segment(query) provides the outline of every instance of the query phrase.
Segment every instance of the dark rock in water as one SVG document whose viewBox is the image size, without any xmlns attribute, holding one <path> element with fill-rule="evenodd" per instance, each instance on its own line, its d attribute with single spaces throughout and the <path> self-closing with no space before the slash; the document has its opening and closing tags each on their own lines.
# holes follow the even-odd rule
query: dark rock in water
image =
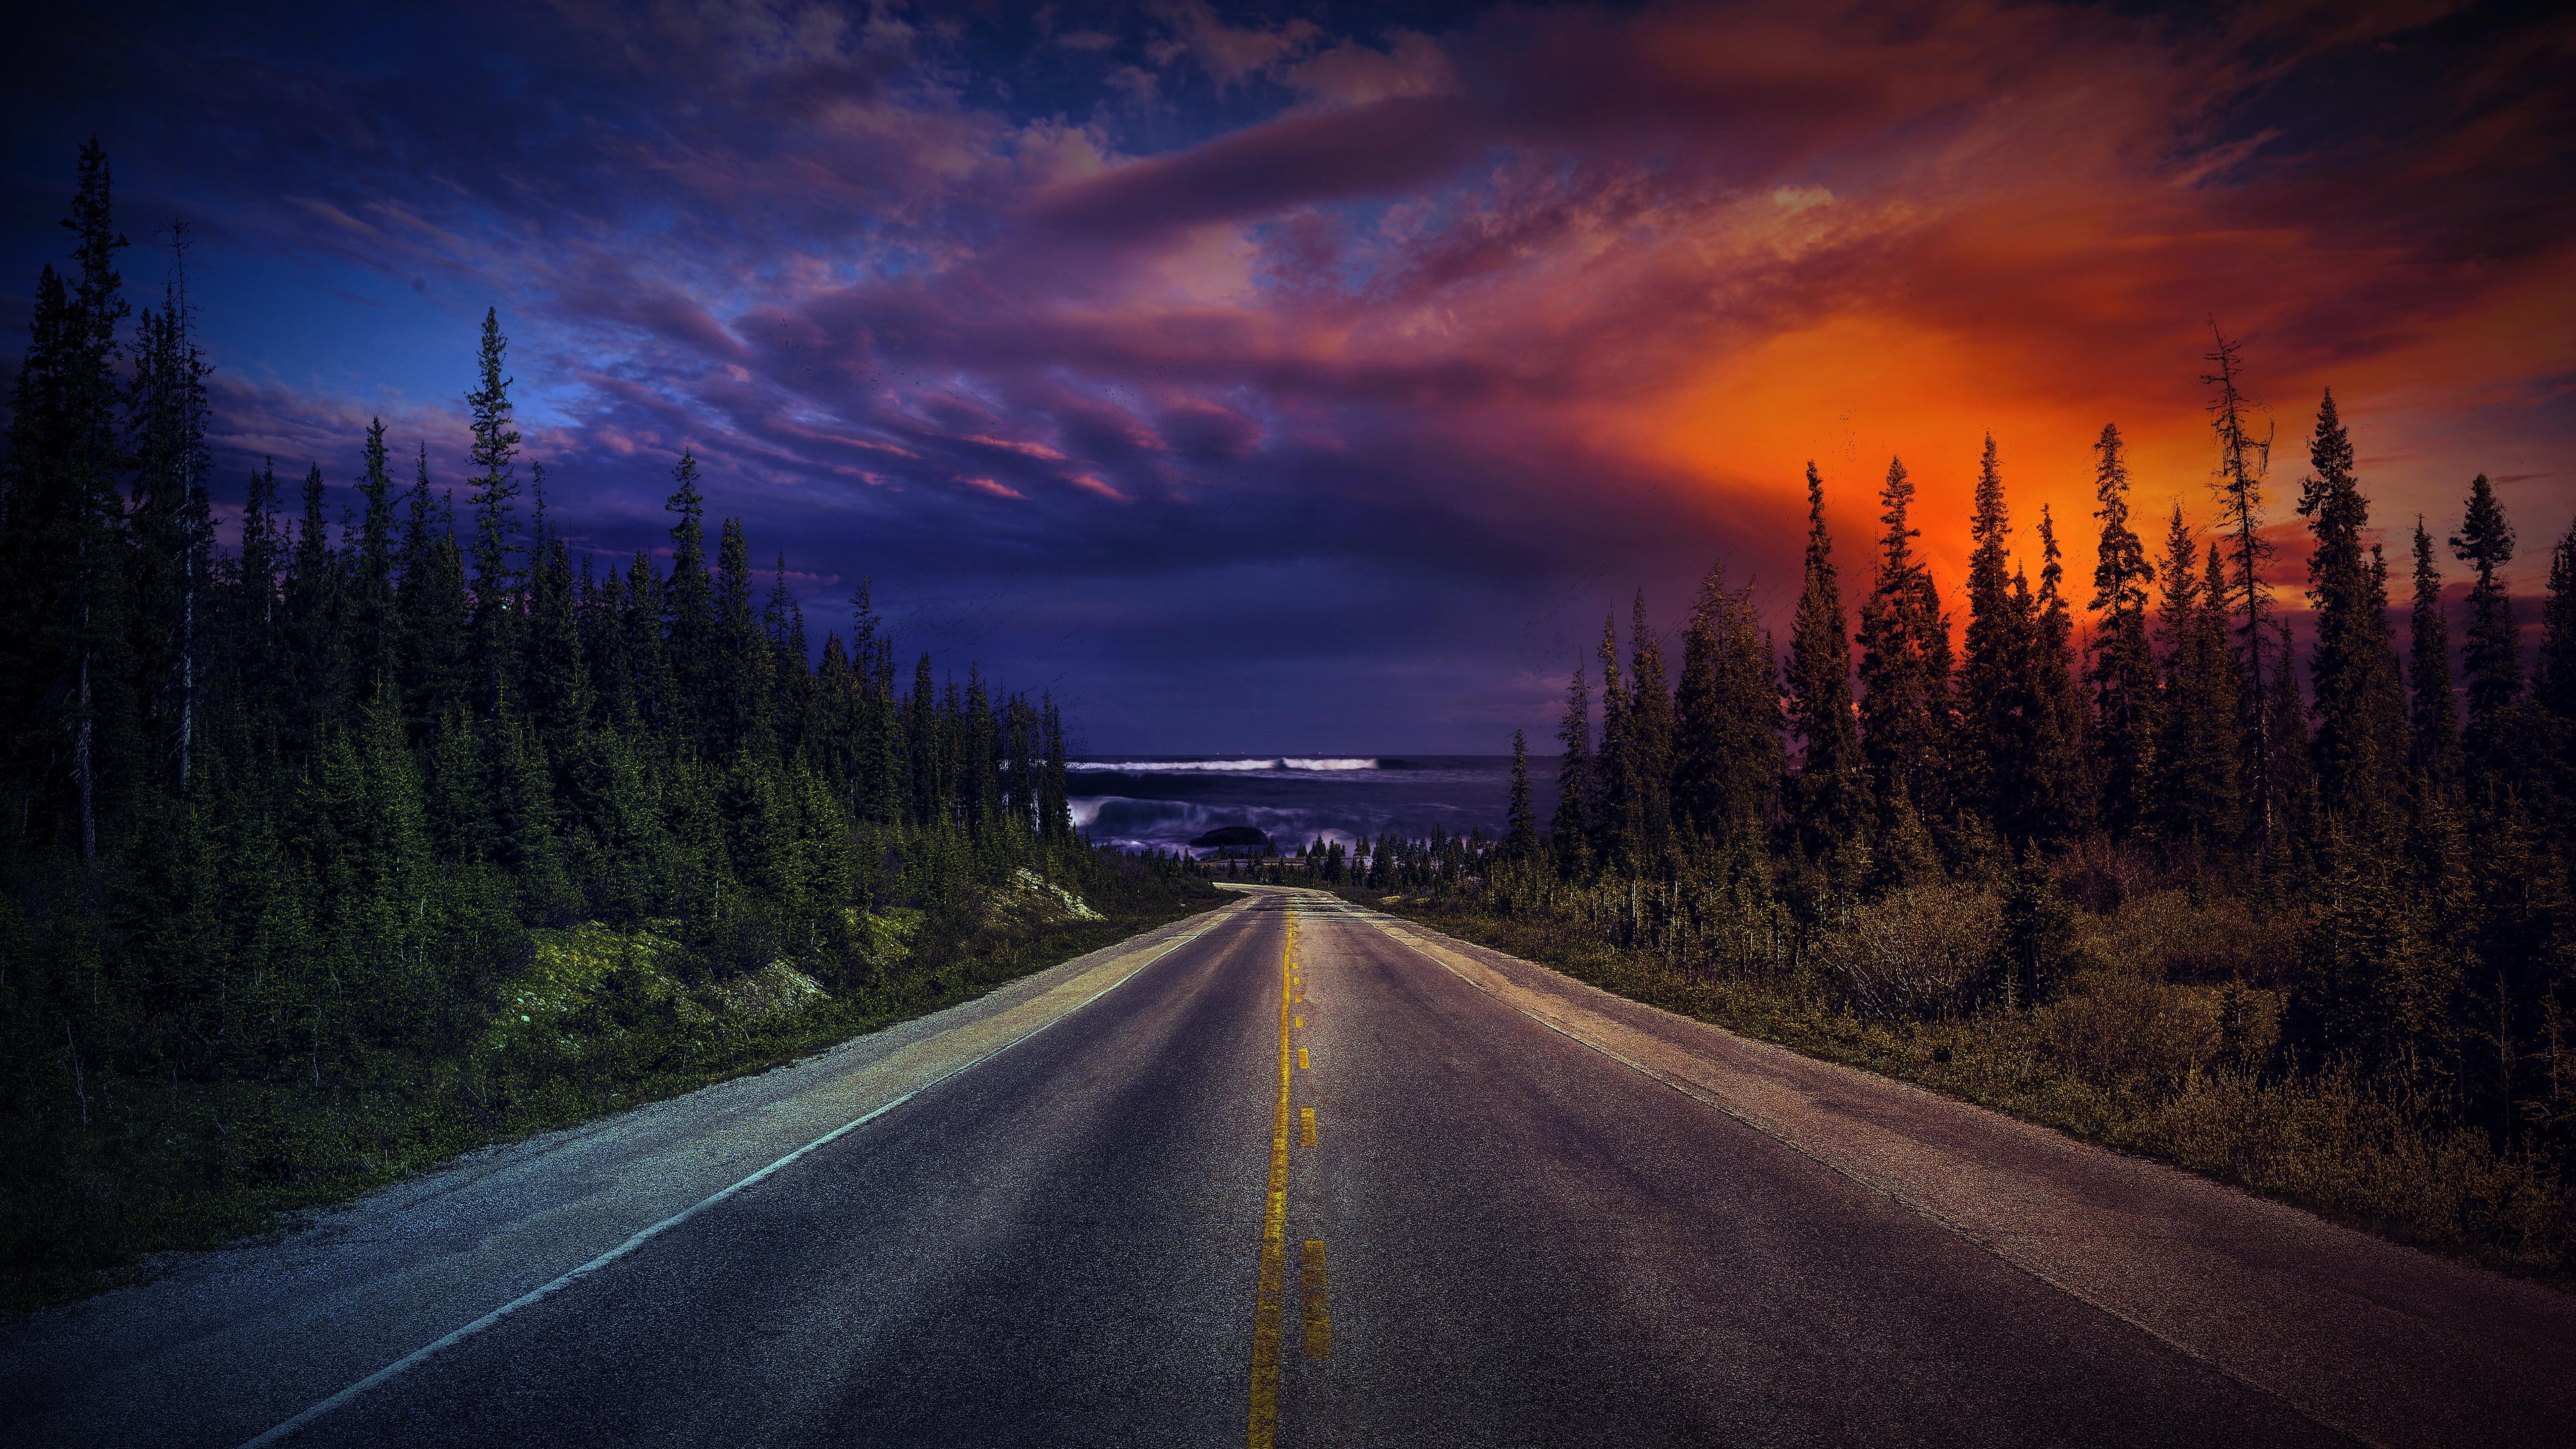
<svg viewBox="0 0 2576 1449">
<path fill-rule="evenodd" d="M 1191 840 L 1189 844 L 1194 848 L 1259 847 L 1269 845 L 1269 837 L 1259 829 L 1248 826 L 1229 826 L 1214 829 Z"/>
</svg>

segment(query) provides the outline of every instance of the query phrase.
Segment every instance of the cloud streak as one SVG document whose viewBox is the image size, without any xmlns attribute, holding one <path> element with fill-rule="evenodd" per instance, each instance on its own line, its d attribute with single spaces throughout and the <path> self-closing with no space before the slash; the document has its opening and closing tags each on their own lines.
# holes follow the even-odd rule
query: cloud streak
<svg viewBox="0 0 2576 1449">
<path fill-rule="evenodd" d="M 608 554 L 653 541 L 669 457 L 689 445 L 762 550 L 784 545 L 818 613 L 868 575 L 932 649 L 1075 694 L 1101 748 L 1480 749 L 1545 722 L 1556 677 L 1638 582 L 1670 614 L 1714 557 L 1784 599 L 1809 456 L 1826 468 L 1846 573 L 1861 569 L 1887 455 L 1907 457 L 1935 565 L 1956 577 L 1978 440 L 1998 435 L 2023 547 L 2044 502 L 2081 581 L 2091 566 L 2087 445 L 2107 420 L 2134 440 L 2142 512 L 2210 512 L 2197 374 L 2211 316 L 2240 336 L 2282 433 L 2275 517 L 2287 519 L 2308 412 L 2331 383 L 2361 446 L 2381 525 L 2454 514 L 2470 473 L 2501 475 L 2526 537 L 2553 536 L 2575 504 L 2572 103 L 2553 77 L 2576 45 L 2576 21 L 2404 7 L 2247 8 L 2197 22 L 2083 5 L 1529 7 L 1388 29 L 1328 14 L 1280 25 L 1203 2 L 1068 7 L 1047 17 L 778 3 L 211 20 L 180 9 L 56 23 L 12 124 L 9 256 L 31 278 L 79 136 L 97 127 L 118 163 L 127 215 L 197 217 L 234 469 L 258 451 L 346 480 L 364 415 L 405 419 L 451 479 L 473 318 L 501 306 L 531 423 L 574 530 Z"/>
</svg>

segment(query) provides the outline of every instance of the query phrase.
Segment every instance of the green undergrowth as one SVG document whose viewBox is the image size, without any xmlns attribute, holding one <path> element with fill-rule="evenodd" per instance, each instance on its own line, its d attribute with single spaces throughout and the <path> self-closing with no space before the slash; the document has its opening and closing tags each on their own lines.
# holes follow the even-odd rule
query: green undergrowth
<svg viewBox="0 0 2576 1449">
<path fill-rule="evenodd" d="M 489 1019 L 462 1050 L 440 1058 L 397 1053 L 316 1079 L 210 1084 L 93 1077 L 87 1085 L 95 1106 L 81 1151 L 49 1154 L 62 1165 L 35 1178 L 15 1172 L 0 1195 L 0 1225 L 10 1248 L 0 1304 L 17 1312 L 146 1278 L 170 1254 L 303 1223 L 316 1211 L 442 1164 L 465 1152 L 567 1126 L 793 1061 L 850 1039 L 945 1007 L 1156 926 L 1224 904 L 1204 883 L 1177 876 L 1134 884 L 1103 910 L 1025 870 L 985 901 L 971 936 L 946 940 L 920 911 L 850 912 L 852 951 L 830 986 L 788 961 L 714 980 L 681 944 L 677 922 L 653 921 L 623 929 L 596 922 L 529 931 L 525 965 L 491 991 Z"/>
<path fill-rule="evenodd" d="M 2139 901 L 2111 916 L 2079 919 L 2082 967 L 2038 1007 L 2002 1003 L 1943 1018 L 1868 1017 L 1854 1011 L 1836 981 L 1817 968 L 1738 978 L 1674 968 L 1650 952 L 1617 947 L 1585 924 L 1464 909 L 1452 904 L 1356 895 L 1352 898 L 1499 951 L 1534 961 L 1616 994 L 1820 1058 L 1895 1078 L 2236 1185 L 2370 1232 L 2562 1285 L 2576 1281 L 2576 1201 L 2560 1165 L 2531 1154 L 2499 1152 L 2487 1135 L 2338 1071 L 2290 1072 L 2276 1062 L 2282 994 L 2242 979 L 2194 980 L 2193 953 L 2233 953 L 2263 944 L 2166 900 Z"/>
</svg>

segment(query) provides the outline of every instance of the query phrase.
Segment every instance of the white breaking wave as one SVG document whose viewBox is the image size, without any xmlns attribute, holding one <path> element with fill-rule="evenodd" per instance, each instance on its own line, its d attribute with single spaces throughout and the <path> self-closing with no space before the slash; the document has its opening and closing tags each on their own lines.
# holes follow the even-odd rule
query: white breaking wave
<svg viewBox="0 0 2576 1449">
<path fill-rule="evenodd" d="M 1226 760 L 1178 761 L 1070 761 L 1065 767 L 1072 772 L 1107 773 L 1254 773 L 1287 770 L 1314 772 L 1372 770 L 1380 767 L 1377 758 L 1299 757 L 1264 757 Z"/>
</svg>

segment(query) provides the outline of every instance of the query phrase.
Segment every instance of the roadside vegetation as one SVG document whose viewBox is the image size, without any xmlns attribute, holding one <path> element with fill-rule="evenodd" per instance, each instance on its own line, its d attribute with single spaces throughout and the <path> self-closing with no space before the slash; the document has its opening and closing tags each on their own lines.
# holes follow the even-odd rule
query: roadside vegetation
<svg viewBox="0 0 2576 1449">
<path fill-rule="evenodd" d="M 1093 851 L 1065 802 L 1065 731 L 1052 703 L 914 665 L 907 683 L 862 584 L 817 651 L 781 567 L 764 596 L 740 520 L 725 520 L 711 557 L 695 459 L 675 460 L 668 551 L 602 567 L 548 521 L 544 469 L 523 459 L 497 317 L 484 323 L 462 500 L 376 426 L 348 441 L 353 487 L 334 494 L 315 460 L 286 518 L 273 465 L 260 469 L 219 544 L 210 490 L 206 372 L 179 263 L 138 313 L 126 299 L 105 157 L 83 153 L 69 272 L 44 271 L 14 392 L 0 493 L 0 1240 L 0 1304 L 20 1307 L 111 1281 L 152 1251 L 207 1244 L 490 1143 L 783 1061 L 1217 902 L 1186 865 Z"/>
<path fill-rule="evenodd" d="M 2251 438 L 2237 347 L 2214 336 L 2207 383 L 2218 454 L 2212 516 L 2197 525 L 2175 504 L 2157 552 L 2132 527 L 2124 441 L 2106 424 L 2096 444 L 2098 563 L 2079 629 L 2048 510 L 2018 554 L 1994 441 L 1980 460 L 1963 623 L 1952 614 L 1921 551 L 1906 467 L 1892 461 L 1877 499 L 1882 531 L 1855 630 L 1844 607 L 1819 472 L 1809 466 L 1810 529 L 1792 638 L 1783 660 L 1742 589 L 1712 569 L 1681 632 L 1677 680 L 1639 594 L 1625 648 L 1608 620 L 1592 672 L 1574 670 L 1561 729 L 1556 816 L 1537 820 L 1519 737 L 1506 836 L 1322 844 L 1236 869 L 1352 891 L 1618 991 L 1814 1053 L 1895 1074 L 2192 1168 L 2406 1239 L 2553 1276 L 2576 1263 L 2576 523 L 2552 543 L 2534 660 L 2503 578 L 2518 536 L 2490 479 L 2476 476 L 2450 529 L 2411 522 L 2411 616 L 2402 653 L 2390 620 L 2389 573 L 2334 397 L 2320 399 L 2295 507 L 2308 535 L 2306 641 L 2298 642 L 2272 589 L 2265 442 Z M 2443 556 L 2466 567 L 2464 648 L 2455 654 Z"/>
</svg>

